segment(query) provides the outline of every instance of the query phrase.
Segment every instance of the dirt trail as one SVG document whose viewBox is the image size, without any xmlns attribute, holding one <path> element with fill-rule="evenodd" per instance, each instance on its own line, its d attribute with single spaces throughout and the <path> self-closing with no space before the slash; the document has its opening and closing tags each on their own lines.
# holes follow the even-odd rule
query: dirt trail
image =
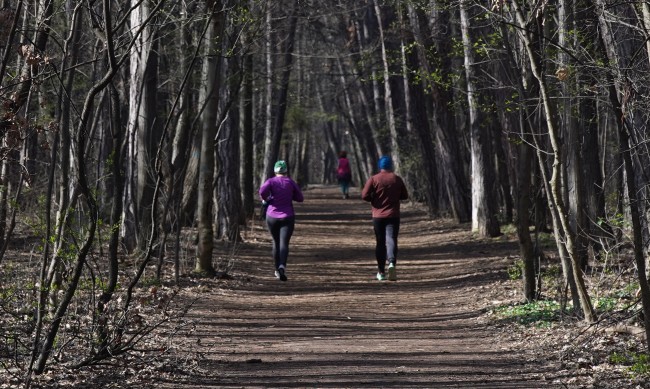
<svg viewBox="0 0 650 389">
<path fill-rule="evenodd" d="M 352 199 L 342 200 L 335 187 L 317 187 L 305 191 L 306 202 L 296 206 L 298 217 L 287 270 L 289 280 L 284 283 L 273 277 L 269 238 L 260 221 L 246 235 L 247 242 L 240 248 L 234 274 L 241 282 L 227 282 L 198 301 L 188 316 L 199 324 L 190 345 L 202 357 L 193 374 L 173 382 L 159 382 L 158 387 L 235 388 L 460 388 L 530 388 L 555 387 L 544 375 L 552 375 L 547 364 L 520 350 L 512 350 L 508 335 L 486 327 L 483 314 L 491 306 L 490 285 L 505 277 L 506 256 L 517 252 L 516 243 L 505 241 L 481 242 L 473 239 L 466 226 L 457 226 L 448 221 L 430 221 L 422 211 L 408 204 L 404 206 L 399 244 L 398 282 L 375 280 L 374 244 L 368 204 L 358 200 L 358 192 L 352 192 Z"/>
</svg>

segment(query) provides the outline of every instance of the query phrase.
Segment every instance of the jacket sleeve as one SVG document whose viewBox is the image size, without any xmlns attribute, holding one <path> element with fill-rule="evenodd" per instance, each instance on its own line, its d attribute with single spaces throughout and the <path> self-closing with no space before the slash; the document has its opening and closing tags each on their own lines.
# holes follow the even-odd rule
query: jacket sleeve
<svg viewBox="0 0 650 389">
<path fill-rule="evenodd" d="M 261 186 L 258 193 L 261 199 L 265 201 L 267 201 L 271 194 L 270 185 L 270 180 L 266 180 Z"/>
<path fill-rule="evenodd" d="M 409 196 L 408 193 L 407 189 L 402 179 L 400 177 L 401 187 L 400 200 L 407 200 Z"/>
<path fill-rule="evenodd" d="M 361 197 L 364 201 L 371 202 L 374 192 L 373 181 L 373 177 L 369 178 L 365 184 L 361 194 Z"/>
<path fill-rule="evenodd" d="M 294 189 L 293 196 L 293 200 L 298 202 L 302 202 L 304 201 L 304 197 L 302 192 L 300 188 L 296 183 L 292 181 L 293 183 Z"/>
</svg>

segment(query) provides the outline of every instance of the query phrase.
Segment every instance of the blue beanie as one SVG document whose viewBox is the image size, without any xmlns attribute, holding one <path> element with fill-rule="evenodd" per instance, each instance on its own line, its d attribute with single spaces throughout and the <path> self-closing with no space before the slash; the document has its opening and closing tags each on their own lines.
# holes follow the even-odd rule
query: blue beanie
<svg viewBox="0 0 650 389">
<path fill-rule="evenodd" d="M 383 156 L 378 160 L 378 165 L 379 169 L 388 170 L 392 170 L 393 168 L 393 162 L 390 156 Z"/>
</svg>

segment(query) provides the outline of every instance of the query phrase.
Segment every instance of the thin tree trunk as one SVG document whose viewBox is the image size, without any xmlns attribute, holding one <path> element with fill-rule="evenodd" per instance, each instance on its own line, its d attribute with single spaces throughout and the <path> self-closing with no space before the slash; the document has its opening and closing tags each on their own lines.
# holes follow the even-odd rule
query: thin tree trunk
<svg viewBox="0 0 650 389">
<path fill-rule="evenodd" d="M 79 246 L 69 279 L 59 304 L 54 313 L 52 323 L 47 331 L 38 355 L 33 355 L 28 373 L 28 382 L 31 378 L 32 373 L 38 374 L 42 373 L 49 358 L 61 324 L 66 314 L 77 288 L 82 272 L 86 265 L 87 256 L 94 241 L 97 223 L 98 211 L 96 202 L 88 184 L 86 173 L 86 163 L 85 159 L 88 131 L 87 127 L 90 121 L 93 102 L 97 96 L 111 81 L 120 67 L 115 58 L 114 52 L 110 0 L 104 0 L 102 4 L 103 16 L 105 23 L 104 35 L 106 39 L 107 56 L 109 64 L 109 69 L 100 81 L 95 84 L 88 92 L 81 111 L 75 139 L 76 145 L 74 160 L 78 183 L 75 187 L 75 193 L 84 199 L 88 217 L 86 233 Z M 41 342 L 37 336 L 34 341 L 36 345 Z"/>
<path fill-rule="evenodd" d="M 269 176 L 270 164 L 275 161 L 268 162 L 272 159 L 269 156 L 272 150 L 273 114 L 272 116 L 273 104 L 273 66 L 272 43 L 273 36 L 272 31 L 272 0 L 266 0 L 265 25 L 264 31 L 265 37 L 265 64 L 266 68 L 265 91 L 264 141 L 264 154 L 267 158 L 263 158 L 259 181 L 264 182 Z"/>
<path fill-rule="evenodd" d="M 561 108 L 561 116 L 565 133 L 566 144 L 564 148 L 566 156 L 566 184 L 562 184 L 566 195 L 565 201 L 569 206 L 569 219 L 571 227 L 576 233 L 576 251 L 581 268 L 586 269 L 588 261 L 587 252 L 587 238 L 583 232 L 588 230 L 586 214 L 584 203 L 585 196 L 584 183 L 584 172 L 580 150 L 582 143 L 582 126 L 579 126 L 574 114 L 575 108 L 574 104 L 575 100 L 572 96 L 574 90 L 578 87 L 575 83 L 576 77 L 568 74 L 568 69 L 573 68 L 569 62 L 569 57 L 565 50 L 559 50 L 559 67 L 557 73 L 558 78 L 561 83 L 561 89 L 563 96 Z M 558 6 L 558 43 L 561 47 L 570 48 L 571 42 L 568 35 L 573 29 L 573 0 L 560 0 Z"/>
<path fill-rule="evenodd" d="M 450 108 L 453 104 L 454 98 L 450 90 L 434 80 L 424 77 L 423 82 L 423 88 L 430 91 L 433 104 L 431 108 L 432 112 L 429 116 L 433 117 L 433 126 L 437 157 L 440 162 L 438 171 L 442 174 L 442 186 L 448 199 L 453 217 L 460 223 L 471 221 L 471 189 L 467 178 L 461 153 L 459 135 L 455 130 L 454 115 Z M 433 46 L 436 50 L 436 56 L 440 62 L 440 71 L 447 75 L 453 72 L 450 61 L 451 53 L 451 27 L 449 22 L 450 16 L 446 6 L 440 5 L 440 9 L 432 19 L 432 23 L 440 29 L 430 34 L 434 37 L 434 42 L 427 42 L 424 37 L 430 33 L 421 32 L 420 15 L 411 4 L 407 9 L 412 31 L 417 44 L 417 50 L 419 62 L 425 74 L 432 74 L 434 69 L 428 58 L 429 54 L 427 48 Z"/>
<path fill-rule="evenodd" d="M 106 352 L 107 345 L 109 335 L 107 326 L 107 322 L 104 316 L 106 306 L 112 298 L 114 292 L 117 286 L 119 265 L 118 259 L 119 243 L 119 229 L 115 228 L 110 228 L 108 261 L 109 267 L 108 281 L 103 291 L 98 300 L 97 307 L 97 314 L 99 318 L 97 331 L 99 345 L 98 350 L 98 354 L 102 354 Z M 121 161 L 123 144 L 122 121 L 121 116 L 119 95 L 114 85 L 110 85 L 110 111 L 111 115 L 110 128 L 112 136 L 112 143 L 111 154 L 115 161 Z M 123 178 L 121 166 L 118 162 L 111 165 L 112 197 L 112 203 L 110 219 L 110 225 L 114 226 L 119 224 L 122 213 Z"/>
<path fill-rule="evenodd" d="M 253 119 L 254 113 L 253 96 L 254 92 L 253 79 L 253 55 L 249 53 L 245 53 L 242 59 L 243 85 L 239 103 L 241 132 L 240 135 L 240 177 L 242 196 L 242 208 L 245 216 L 248 217 L 252 216 L 255 210 L 254 181 L 254 168 L 253 139 L 254 133 L 253 129 L 254 123 Z"/>
<path fill-rule="evenodd" d="M 531 41 L 525 28 L 525 19 L 516 1 L 511 2 L 515 12 L 518 24 L 521 29 L 520 33 L 527 51 L 532 73 L 538 82 L 545 114 L 547 128 L 552 149 L 553 163 L 552 175 L 549 181 L 551 191 L 549 200 L 555 205 L 557 212 L 556 214 L 565 239 L 565 246 L 571 262 L 573 274 L 578 289 L 577 291 L 585 321 L 591 323 L 595 321 L 595 315 L 591 300 L 586 289 L 581 267 L 577 255 L 575 241 L 575 233 L 571 228 L 568 220 L 566 207 L 564 201 L 564 196 L 561 189 L 561 174 L 563 167 L 561 146 L 559 142 L 558 135 L 553 119 L 555 114 L 547 89 L 544 77 L 539 68 Z"/>
<path fill-rule="evenodd" d="M 352 101 L 354 100 L 349 91 L 350 87 L 346 79 L 343 65 L 341 59 L 337 57 L 336 61 L 338 70 L 340 74 L 340 79 L 344 104 L 343 108 L 344 114 L 356 138 L 364 142 L 362 144 L 363 157 L 361 160 L 366 162 L 363 166 L 359 165 L 362 170 L 359 177 L 368 177 L 373 173 L 375 164 L 379 151 L 379 146 L 368 121 L 368 127 L 362 124 L 357 122 Z M 322 101 L 322 93 L 317 94 L 322 111 L 326 111 Z M 360 87 L 359 95 L 363 95 Z M 337 153 L 337 149 L 333 149 L 333 153 Z"/>
<path fill-rule="evenodd" d="M 210 30 L 206 37 L 206 53 L 208 60 L 204 62 L 204 70 L 207 92 L 207 109 L 203 112 L 202 121 L 202 131 L 199 174 L 198 205 L 198 250 L 195 271 L 212 276 L 216 273 L 212 261 L 214 243 L 213 218 L 214 213 L 213 196 L 215 161 L 215 144 L 217 133 L 217 117 L 219 106 L 219 91 L 221 83 L 220 77 L 221 58 L 215 54 L 220 51 L 219 41 L 224 30 L 225 19 L 225 11 L 216 11 L 220 6 L 220 2 L 216 1 L 208 5 L 216 8 L 210 10 L 212 22 Z"/>
<path fill-rule="evenodd" d="M 157 35 L 153 27 L 145 27 L 138 43 L 134 49 L 134 53 L 131 57 L 130 101 L 132 105 L 130 111 L 131 131 L 135 131 L 136 147 L 135 198 L 136 224 L 139 245 L 142 249 L 149 238 L 147 235 L 151 229 L 151 215 L 154 181 L 153 164 L 161 134 L 161 126 L 157 123 L 156 112 L 158 49 Z M 138 2 L 139 6 L 131 14 L 132 29 L 138 27 L 144 20 L 148 19 L 151 11 L 147 2 Z"/>
<path fill-rule="evenodd" d="M 473 46 L 470 35 L 469 25 L 470 21 L 466 0 L 461 0 L 460 5 L 461 26 L 464 51 L 467 95 L 470 124 L 471 142 L 472 224 L 472 230 L 477 231 L 482 237 L 493 237 L 501 235 L 499 223 L 497 219 L 498 210 L 493 185 L 488 184 L 494 182 L 495 177 L 494 168 L 490 158 L 492 157 L 490 135 L 484 115 L 479 107 L 479 97 L 476 92 L 474 70 L 475 63 L 474 59 Z"/>
<path fill-rule="evenodd" d="M 390 136 L 391 152 L 395 171 L 399 172 L 401 163 L 398 142 L 398 138 L 397 127 L 395 121 L 395 115 L 392 98 L 392 92 L 390 82 L 390 72 L 383 28 L 383 21 L 380 7 L 377 0 L 373 0 L 375 12 L 377 19 L 379 35 L 379 41 L 381 50 L 382 66 L 384 86 L 384 106 L 386 111 L 385 116 L 388 126 Z"/>
<path fill-rule="evenodd" d="M 289 29 L 285 47 L 283 51 L 285 53 L 283 65 L 284 67 L 282 74 L 280 85 L 280 89 L 276 100 L 277 104 L 276 114 L 273 124 L 271 134 L 271 142 L 269 151 L 266 155 L 264 173 L 266 177 L 273 177 L 273 168 L 275 161 L 279 158 L 282 135 L 282 129 L 284 124 L 287 106 L 288 94 L 293 58 L 293 51 L 298 21 L 297 13 L 300 6 L 298 0 L 294 0 L 293 6 L 289 20 Z"/>
<path fill-rule="evenodd" d="M 533 113 L 526 103 L 534 98 L 539 99 L 538 94 L 539 85 L 532 82 L 530 72 L 521 70 L 518 77 L 512 77 L 517 81 L 517 89 L 521 98 L 526 127 L 522 126 L 524 134 L 529 133 L 533 134 L 529 143 L 533 145 L 537 156 L 539 176 L 534 177 L 543 185 L 534 185 L 541 187 L 535 197 L 535 233 L 537 237 L 546 227 L 546 214 L 547 202 L 541 201 L 541 193 L 550 193 L 549 181 L 545 156 L 537 139 L 541 136 L 534 129 L 543 127 L 540 117 L 543 115 Z M 573 275 L 571 261 L 562 243 L 562 232 L 554 204 L 551 200 L 547 205 L 550 212 L 556 245 L 563 272 L 564 279 L 570 290 L 574 309 L 579 310 L 581 305 L 576 282 Z M 507 40 L 505 42 L 511 65 L 509 68 L 517 68 L 517 64 L 512 60 L 516 57 L 522 57 L 526 54 L 516 54 Z M 535 257 L 542 255 L 541 250 L 538 243 L 536 247 Z M 502 25 L 502 34 L 507 37 L 506 26 Z M 533 264 L 533 258 L 524 258 Z M 566 301 L 562 301 L 563 308 Z"/>
<path fill-rule="evenodd" d="M 519 155 L 517 167 L 517 219 L 516 224 L 521 256 L 524 266 L 523 272 L 524 296 L 527 301 L 533 301 L 537 299 L 537 288 L 538 266 L 536 262 L 536 258 L 535 251 L 533 246 L 529 227 L 530 223 L 529 213 L 531 205 L 531 197 L 530 188 L 532 157 L 529 144 L 523 141 L 519 146 Z M 522 131 L 524 126 L 522 122 Z"/>
<path fill-rule="evenodd" d="M 224 57 L 220 69 L 221 74 L 220 79 L 225 80 L 224 84 L 220 91 L 220 114 L 223 118 L 220 122 L 216 142 L 216 158 L 218 167 L 215 171 L 215 199 L 216 211 L 215 215 L 216 237 L 220 239 L 226 239 L 231 242 L 241 241 L 240 226 L 245 223 L 242 210 L 239 170 L 240 166 L 240 150 L 239 141 L 240 137 L 238 115 L 239 110 L 236 103 L 238 98 L 237 92 L 241 85 L 241 72 L 236 70 L 234 57 Z M 221 52 L 227 52 L 229 43 L 223 40 Z M 227 33 L 229 37 L 237 34 Z"/>
<path fill-rule="evenodd" d="M 430 216 L 439 216 L 439 185 L 435 177 L 439 174 L 436 160 L 435 147 L 427 115 L 426 100 L 425 93 L 422 89 L 422 85 L 415 80 L 412 72 L 407 72 L 406 69 L 416 69 L 423 65 L 419 63 L 419 50 L 408 53 L 403 52 L 405 70 L 403 74 L 406 92 L 410 106 L 407 110 L 407 120 L 415 137 L 419 140 L 418 145 L 422 160 L 422 169 L 428 173 L 422 178 L 423 189 L 425 194 L 424 199 Z M 414 22 L 419 22 L 412 4 L 407 4 L 407 16 L 409 25 L 403 28 L 409 28 L 417 45 L 423 44 L 418 26 L 413 26 Z"/>
<path fill-rule="evenodd" d="M 637 183 L 638 176 L 644 173 L 636 170 L 632 154 L 637 146 L 632 140 L 631 134 L 634 130 L 634 123 L 633 113 L 626 112 L 623 105 L 623 99 L 631 95 L 630 86 L 626 83 L 627 79 L 622 77 L 618 80 L 608 79 L 609 91 L 609 96 L 617 122 L 620 147 L 623 158 L 627 181 L 625 183 L 626 193 L 629 200 L 629 208 L 632 225 L 632 240 L 634 256 L 641 295 L 646 341 L 646 346 L 650 349 L 650 284 L 648 279 L 643 231 L 643 202 L 639 197 L 640 192 Z M 594 0 L 599 25 L 601 44 L 607 58 L 617 71 L 623 65 L 617 53 L 618 46 L 614 39 L 615 37 L 605 16 L 607 5 L 601 0 Z"/>
</svg>

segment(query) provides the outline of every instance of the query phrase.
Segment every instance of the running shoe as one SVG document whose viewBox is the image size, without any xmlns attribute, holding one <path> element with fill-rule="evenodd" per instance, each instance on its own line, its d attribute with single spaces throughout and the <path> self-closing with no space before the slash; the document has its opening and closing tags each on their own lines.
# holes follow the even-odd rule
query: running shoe
<svg viewBox="0 0 650 389">
<path fill-rule="evenodd" d="M 384 273 L 378 272 L 376 276 L 377 280 L 378 280 L 382 281 L 386 279 L 386 277 Z"/>
<path fill-rule="evenodd" d="M 388 269 L 388 280 L 391 281 L 397 281 L 396 268 L 394 263 L 390 263 Z"/>
<path fill-rule="evenodd" d="M 282 281 L 287 281 L 287 277 L 285 273 L 285 269 L 281 267 L 282 268 L 279 268 L 277 272 L 279 275 L 279 279 Z"/>
</svg>

